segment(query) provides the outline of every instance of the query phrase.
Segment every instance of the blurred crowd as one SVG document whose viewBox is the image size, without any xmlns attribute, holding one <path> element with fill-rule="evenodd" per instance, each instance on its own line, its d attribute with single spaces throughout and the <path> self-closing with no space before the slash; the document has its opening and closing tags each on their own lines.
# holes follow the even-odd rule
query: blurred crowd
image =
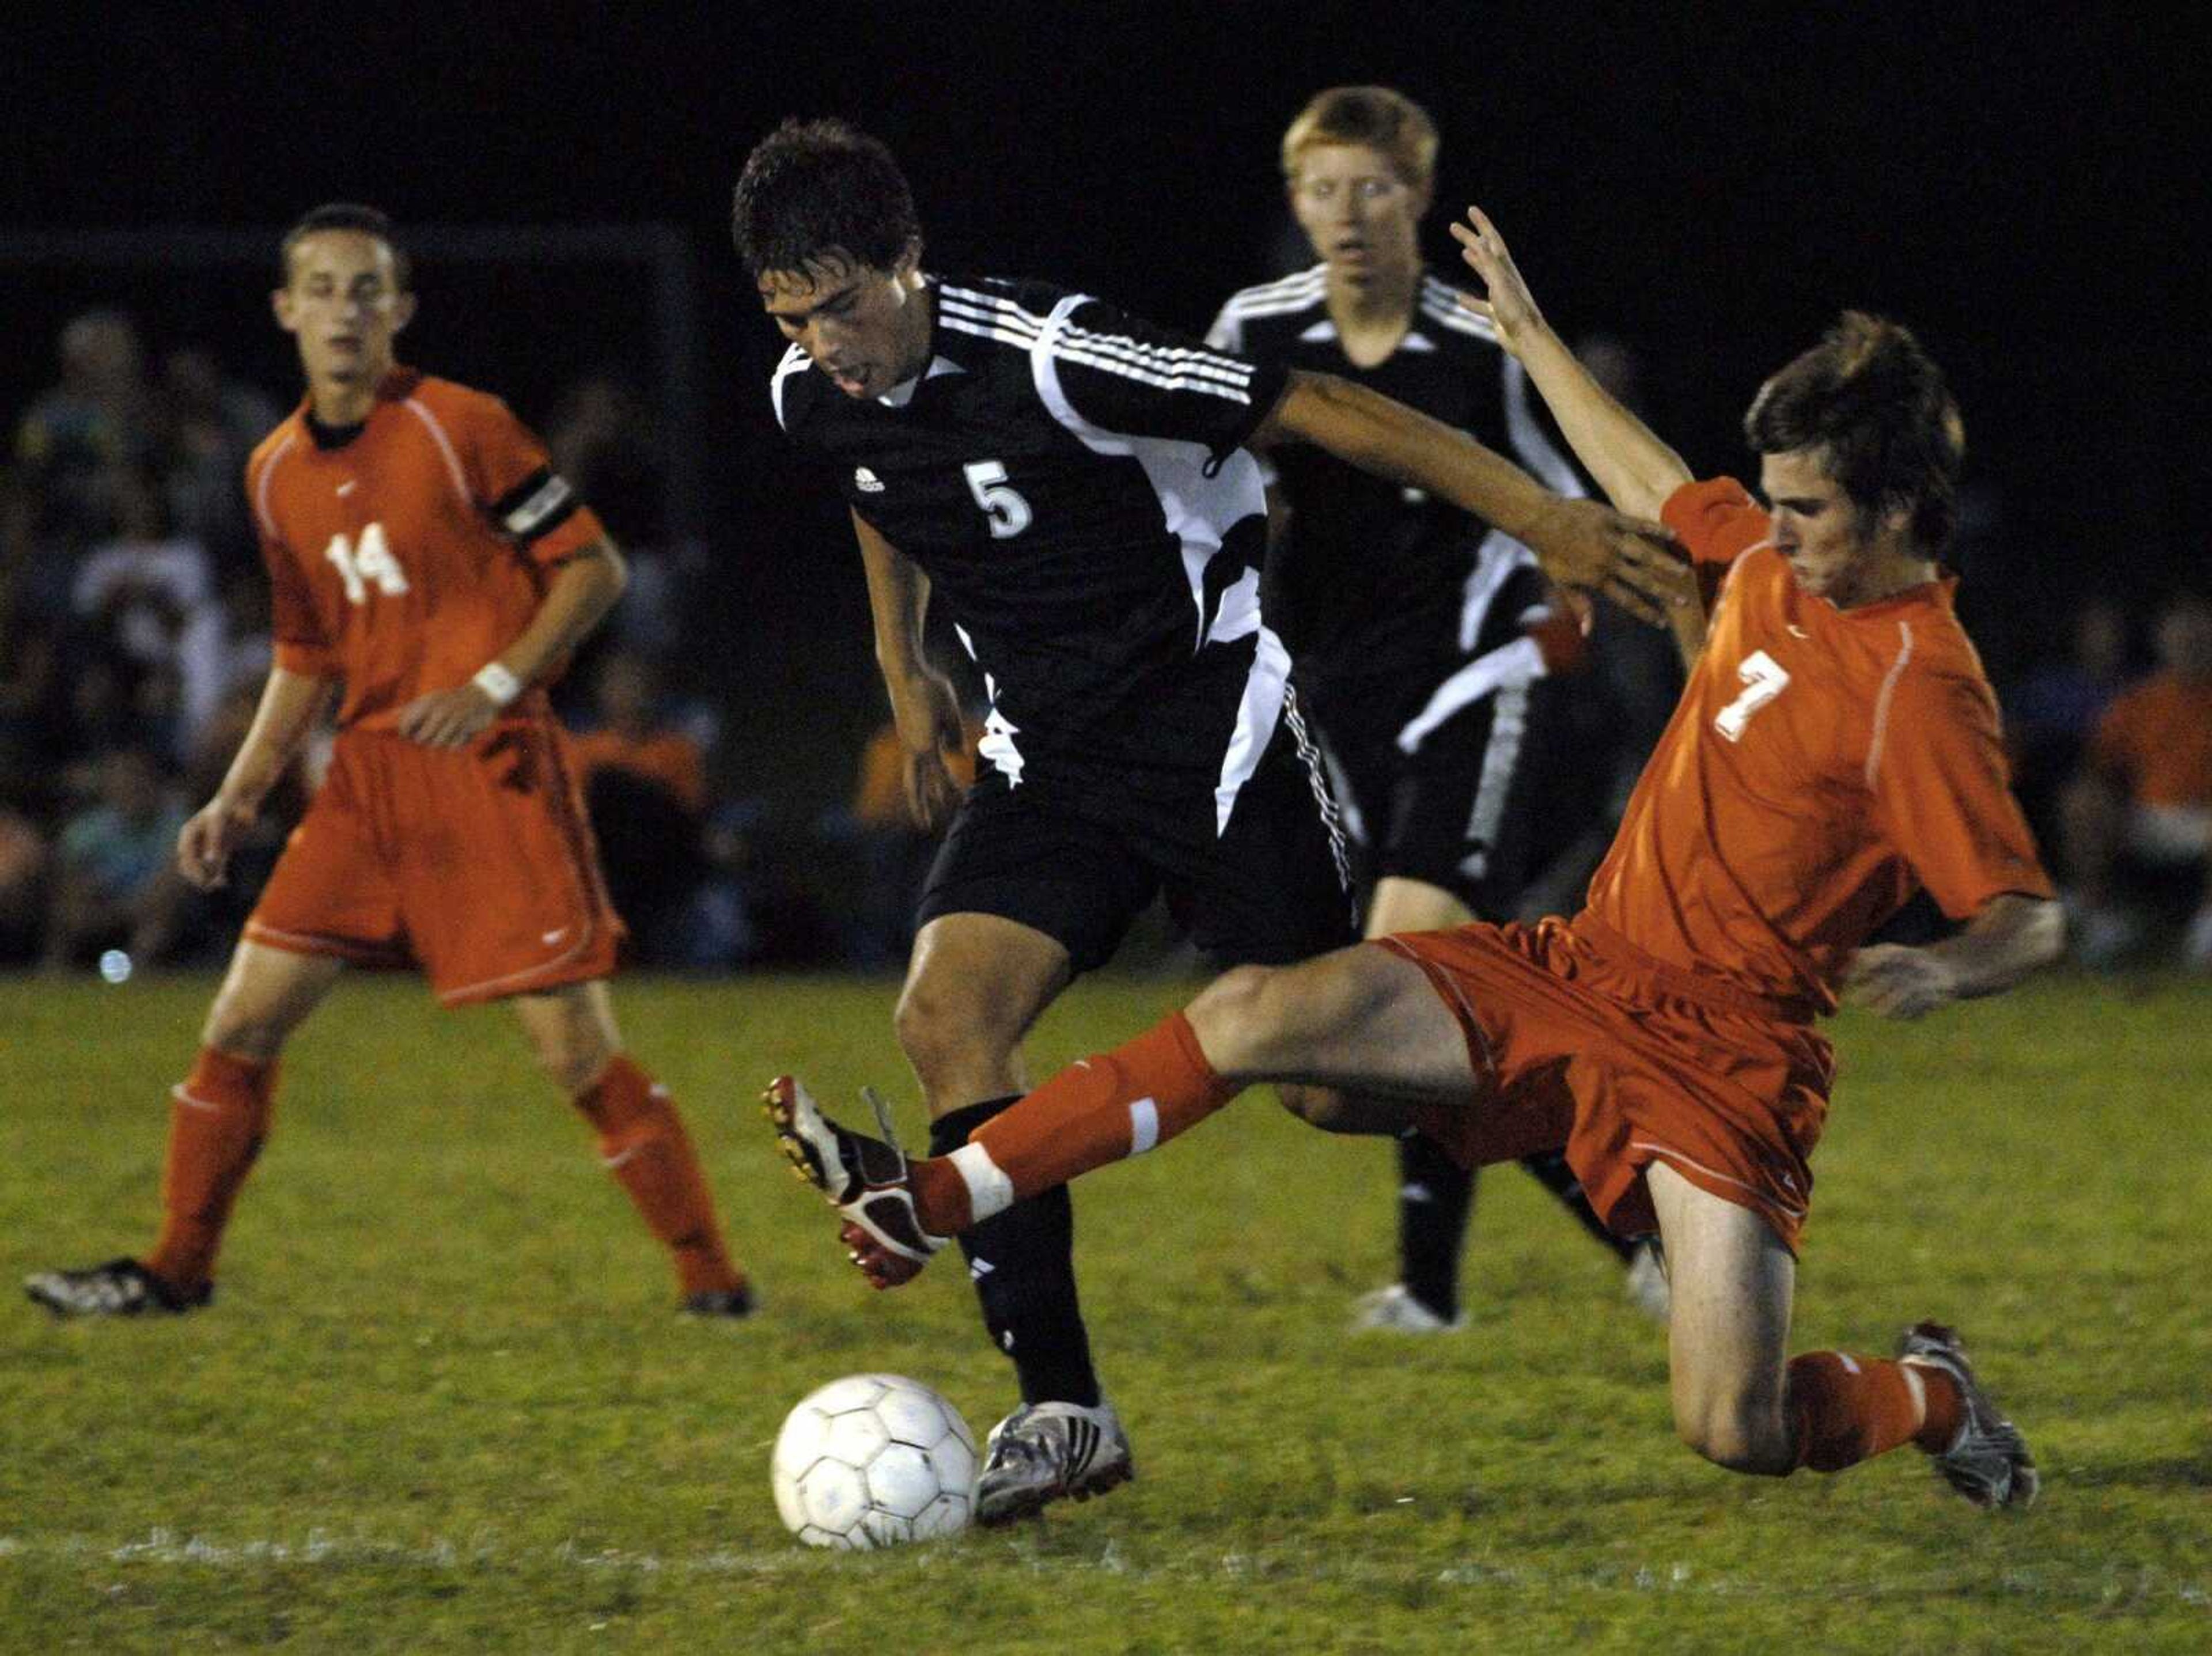
<svg viewBox="0 0 2212 1656">
<path fill-rule="evenodd" d="M 318 773 L 313 755 L 272 804 L 225 889 L 200 895 L 172 871 L 171 852 L 185 815 L 210 795 L 248 725 L 270 658 L 266 581 L 240 482 L 247 456 L 283 409 L 198 345 L 177 345 L 151 361 L 129 316 L 94 310 L 69 321 L 56 343 L 56 380 L 12 422 L 12 446 L 0 469 L 0 965 L 128 973 L 144 965 L 210 964 L 223 957 Z M 682 668 L 716 658 L 690 634 L 704 554 L 669 535 L 650 410 L 617 376 L 594 374 L 568 387 L 543 422 L 556 464 L 605 518 L 632 566 L 629 592 L 560 689 L 611 885 L 641 963 L 703 971 L 753 963 L 898 968 L 935 842 L 906 821 L 898 743 L 886 723 L 855 754 L 849 800 L 794 825 L 727 774 L 717 749 L 724 714 L 713 682 L 685 682 Z M 2185 595 L 2140 612 L 2105 599 L 2080 609 L 2053 649 L 2005 688 L 2021 797 L 2069 896 L 2078 955 L 2098 966 L 2176 952 L 2199 969 L 2212 968 L 2212 601 Z M 1574 734 L 1557 776 L 1559 853 L 1527 895 L 1530 913 L 1571 907 L 1671 707 L 1680 674 L 1658 637 L 1601 609 L 1596 645 L 1569 696 Z"/>
</svg>

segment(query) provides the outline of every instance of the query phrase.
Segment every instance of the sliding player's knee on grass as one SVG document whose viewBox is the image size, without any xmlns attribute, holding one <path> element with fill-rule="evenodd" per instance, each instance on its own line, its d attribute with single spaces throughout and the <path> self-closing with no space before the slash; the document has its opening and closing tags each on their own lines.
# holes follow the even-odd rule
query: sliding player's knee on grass
<svg viewBox="0 0 2212 1656">
<path fill-rule="evenodd" d="M 1682 1442 L 1703 1458 L 1726 1469 L 1748 1474 L 1778 1477 L 1789 1475 L 1797 1463 L 1796 1447 L 1784 1409 L 1782 1375 L 1717 1373 L 1684 1377 L 1679 1374 L 1672 1391 L 1675 1429 Z"/>
</svg>

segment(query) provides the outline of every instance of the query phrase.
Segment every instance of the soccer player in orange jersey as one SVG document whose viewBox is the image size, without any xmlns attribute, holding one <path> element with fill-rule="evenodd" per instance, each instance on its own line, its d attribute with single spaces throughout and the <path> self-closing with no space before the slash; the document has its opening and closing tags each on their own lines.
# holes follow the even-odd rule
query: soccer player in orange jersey
<svg viewBox="0 0 2212 1656">
<path fill-rule="evenodd" d="M 209 1016 L 191 1074 L 173 1090 L 161 1234 L 146 1255 L 28 1278 L 29 1296 L 62 1315 L 184 1311 L 207 1303 L 230 1207 L 267 1137 L 283 1045 L 327 993 L 346 961 L 419 964 L 446 1005 L 507 999 L 547 1072 L 596 1131 L 605 1163 L 672 1256 L 686 1311 L 741 1316 L 751 1307 L 748 1283 L 726 1252 L 697 1158 L 667 1093 L 623 1052 L 607 988 L 622 926 L 607 900 L 574 778 L 544 688 L 622 592 L 625 567 L 594 516 L 552 470 L 539 440 L 494 397 L 398 365 L 393 347 L 415 308 L 407 261 L 382 213 L 335 204 L 309 212 L 283 240 L 275 318 L 297 342 L 307 395 L 250 458 L 246 481 L 273 588 L 276 657 L 254 722 L 216 795 L 180 830 L 178 865 L 195 885 L 221 884 L 231 852 L 334 696 L 341 699 L 330 770 L 250 919 Z"/>
<path fill-rule="evenodd" d="M 1707 1459 L 1746 1473 L 1839 1469 L 1911 1441 L 1970 1499 L 1987 1507 L 2032 1501 L 2038 1477 L 2024 1441 L 1980 1388 L 1954 1330 L 1926 1322 L 1906 1331 L 1895 1359 L 1831 1351 L 1786 1356 L 1796 1249 L 1834 1067 L 1815 1023 L 1843 995 L 1900 1018 L 2006 988 L 2060 950 L 2060 913 L 2006 780 L 1994 700 L 1937 566 L 1954 522 L 1963 429 L 1940 371 L 1903 328 L 1855 313 L 1763 385 L 1745 420 L 1768 508 L 1729 479 L 1696 482 L 1680 458 L 1599 387 L 1545 325 L 1493 227 L 1478 213 L 1455 231 L 1490 295 L 1483 307 L 1552 408 L 1573 448 L 1624 513 L 1662 515 L 1692 555 L 1707 595 L 1710 624 L 1682 698 L 1577 918 L 1392 937 L 1291 967 L 1236 970 L 1146 1034 L 1061 1073 L 943 1158 L 919 1161 L 828 1122 L 788 1077 L 767 1098 L 787 1154 L 840 1208 L 852 1257 L 879 1287 L 911 1277 L 945 1234 L 1078 1174 L 1152 1148 L 1262 1079 L 1390 1093 L 1403 1102 L 1340 1129 L 1417 1125 L 1474 1165 L 1562 1145 L 1598 1211 L 1621 1232 L 1660 1229 L 1672 1280 L 1671 1392 L 1680 1436 Z M 1922 886 L 1964 929 L 1929 948 L 1868 944 L 1870 934 Z"/>
</svg>

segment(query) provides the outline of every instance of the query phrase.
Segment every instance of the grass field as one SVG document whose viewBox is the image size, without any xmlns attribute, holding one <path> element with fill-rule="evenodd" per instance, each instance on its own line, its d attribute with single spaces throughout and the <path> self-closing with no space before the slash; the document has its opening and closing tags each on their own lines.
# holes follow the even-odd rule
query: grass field
<svg viewBox="0 0 2212 1656">
<path fill-rule="evenodd" d="M 663 1265 L 498 1010 L 442 1016 L 409 980 L 345 984 L 290 1057 L 270 1149 L 245 1197 L 212 1313 L 131 1325 L 57 1325 L 22 1302 L 0 1313 L 0 1651 L 1272 1651 L 2181 1650 L 2212 1649 L 2212 1326 L 2205 1216 L 2212 1208 L 2212 986 L 2053 980 L 1914 1028 L 1843 1021 L 1844 1069 L 1800 1279 L 1799 1345 L 1881 1350 L 1916 1316 L 1959 1321 L 2046 1471 L 2041 1505 L 1992 1520 L 1947 1494 L 1910 1450 L 1835 1478 L 1738 1479 L 1679 1449 L 1668 1429 L 1662 1337 L 1626 1307 L 1609 1265 L 1510 1171 L 1486 1183 L 1470 1263 L 1472 1332 L 1421 1342 L 1340 1334 L 1347 1300 L 1390 1274 L 1387 1150 L 1313 1135 L 1255 1097 L 1165 1153 L 1092 1180 L 1078 1198 L 1085 1287 L 1103 1369 L 1131 1426 L 1143 1477 L 1125 1491 L 1014 1531 L 874 1556 L 813 1555 L 787 1541 L 766 1493 L 768 1447 L 788 1404 L 835 1374 L 887 1368 L 934 1383 L 984 1431 L 1012 1399 L 957 1265 L 891 1297 L 868 1295 L 839 1256 L 825 1210 L 782 1170 L 750 1098 L 773 1070 L 796 1066 L 828 1097 L 904 1079 L 888 1033 L 889 986 L 826 979 L 623 985 L 629 1041 L 685 1105 L 766 1308 L 742 1326 L 680 1320 Z M 210 981 L 0 981 L 0 1052 L 12 1097 L 0 1124 L 0 1276 L 140 1247 L 153 1223 L 167 1086 L 186 1065 Z M 1086 984 L 1048 1022 L 1032 1051 L 1041 1069 L 1131 1033 L 1184 994 L 1179 984 Z"/>
</svg>

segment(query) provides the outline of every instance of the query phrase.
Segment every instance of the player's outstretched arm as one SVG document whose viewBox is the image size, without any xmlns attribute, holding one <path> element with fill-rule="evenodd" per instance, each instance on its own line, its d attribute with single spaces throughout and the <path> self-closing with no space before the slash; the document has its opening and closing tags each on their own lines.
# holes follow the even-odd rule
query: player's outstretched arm
<svg viewBox="0 0 2212 1656">
<path fill-rule="evenodd" d="M 1681 458 L 1592 377 L 1546 322 L 1500 234 L 1480 209 L 1469 207 L 1467 224 L 1453 223 L 1449 229 L 1462 246 L 1463 261 L 1485 285 L 1486 300 L 1462 299 L 1461 303 L 1492 321 L 1502 345 L 1521 361 L 1577 457 L 1617 507 L 1633 515 L 1656 519 L 1668 497 L 1692 476 Z"/>
<path fill-rule="evenodd" d="M 185 823 L 179 834 L 176 864 L 183 877 L 198 888 L 209 890 L 223 883 L 228 858 L 241 836 L 254 822 L 264 798 L 296 756 L 337 685 L 335 679 L 298 674 L 276 666 L 270 670 L 252 723 L 215 796 Z"/>
<path fill-rule="evenodd" d="M 922 634 L 930 593 L 928 576 L 855 512 L 852 519 L 866 577 L 878 659 L 905 759 L 905 789 L 910 814 L 920 827 L 932 830 L 948 819 L 960 792 L 945 761 L 945 751 L 961 745 L 963 737 L 957 696 L 948 681 L 928 663 Z"/>
<path fill-rule="evenodd" d="M 403 736 L 433 748 L 458 749 L 475 738 L 525 689 L 589 636 L 617 602 L 627 584 L 627 568 L 614 543 L 604 537 L 561 561 L 524 631 L 468 682 L 416 698 L 399 713 L 396 726 Z"/>
<path fill-rule="evenodd" d="M 1562 498 L 1472 436 L 1335 375 L 1293 371 L 1284 392 L 1251 440 L 1258 445 L 1285 435 L 1311 443 L 1367 471 L 1425 489 L 1482 519 L 1528 547 L 1554 584 L 1576 592 L 1602 593 L 1642 620 L 1664 626 L 1674 610 L 1692 604 L 1695 589 L 1686 563 L 1673 549 L 1671 534 L 1655 522 L 1638 522 L 1594 501 Z"/>
<path fill-rule="evenodd" d="M 2047 899 L 2008 893 L 1993 899 L 1956 936 L 1929 946 L 1871 945 L 1855 955 L 1845 985 L 1845 998 L 1887 1016 L 1911 1020 L 1954 1001 L 1999 993 L 2058 957 L 2063 948 L 2063 920 L 2059 903 Z"/>
</svg>

